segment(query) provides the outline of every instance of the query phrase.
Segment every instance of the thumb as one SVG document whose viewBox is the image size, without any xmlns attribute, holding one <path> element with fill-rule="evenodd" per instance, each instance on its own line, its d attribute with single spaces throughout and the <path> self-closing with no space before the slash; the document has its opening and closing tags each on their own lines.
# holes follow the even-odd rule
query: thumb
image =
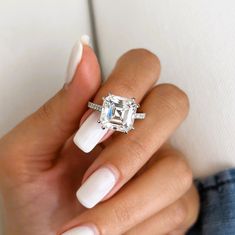
<svg viewBox="0 0 235 235">
<path fill-rule="evenodd" d="M 78 128 L 80 119 L 86 109 L 88 100 L 90 100 L 97 90 L 100 84 L 100 68 L 95 54 L 91 48 L 83 43 L 80 42 L 74 47 L 68 68 L 68 76 L 67 81 L 70 80 L 56 95 L 47 102 L 38 110 L 13 129 L 5 138 L 8 142 L 7 146 L 14 146 L 18 153 L 28 154 L 30 155 L 34 154 L 45 155 L 54 153 L 58 151 L 64 143 L 74 132 Z M 75 72 L 71 72 L 71 70 L 75 70 Z"/>
</svg>

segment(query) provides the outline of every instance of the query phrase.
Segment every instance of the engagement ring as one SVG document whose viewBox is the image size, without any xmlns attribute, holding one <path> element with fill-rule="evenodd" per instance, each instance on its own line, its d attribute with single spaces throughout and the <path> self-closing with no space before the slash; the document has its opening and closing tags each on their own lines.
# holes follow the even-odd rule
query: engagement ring
<svg viewBox="0 0 235 235">
<path fill-rule="evenodd" d="M 110 94 L 108 96 L 104 97 L 103 98 L 103 105 L 99 105 L 91 102 L 88 102 L 88 107 L 94 110 L 101 112 L 100 118 L 97 123 L 101 123 L 101 127 L 104 129 L 111 129 L 113 130 L 127 133 L 134 128 L 133 126 L 135 119 L 144 119 L 146 115 L 145 113 L 137 113 L 137 108 L 139 108 L 139 105 L 135 103 L 135 98 L 127 98 Z"/>
</svg>

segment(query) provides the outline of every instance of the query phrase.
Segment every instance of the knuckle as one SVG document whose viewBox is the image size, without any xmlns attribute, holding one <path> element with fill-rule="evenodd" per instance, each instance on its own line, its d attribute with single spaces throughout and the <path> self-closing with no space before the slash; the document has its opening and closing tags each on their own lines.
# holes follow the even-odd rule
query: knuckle
<svg viewBox="0 0 235 235">
<path fill-rule="evenodd" d="M 188 209 L 186 203 L 182 200 L 180 200 L 176 202 L 171 209 L 171 217 L 173 224 L 174 227 L 177 228 L 183 227 L 185 222 L 187 219 L 188 213 Z"/>
<path fill-rule="evenodd" d="M 159 66 L 160 65 L 160 61 L 158 57 L 154 53 L 147 49 L 143 48 L 135 48 L 137 49 L 132 49 L 126 52 L 123 56 L 124 57 L 133 57 L 142 59 L 146 60 L 146 59 L 152 63 L 154 63 L 154 64 Z"/>
<path fill-rule="evenodd" d="M 33 116 L 33 118 L 49 122 L 51 126 L 57 132 L 61 134 L 65 134 L 71 129 L 70 124 L 71 123 L 64 121 L 66 120 L 64 116 L 62 114 L 58 115 L 57 114 L 56 108 L 53 102 L 53 100 L 49 100 L 44 104 L 39 109 Z M 66 124 L 66 125 L 64 124 L 65 122 Z"/>
<path fill-rule="evenodd" d="M 124 81 L 116 86 L 116 90 L 117 89 L 123 94 L 131 94 L 133 95 L 134 93 L 135 97 L 137 95 L 136 92 L 138 91 L 137 84 L 135 83 L 128 82 L 127 80 L 125 81 L 124 79 Z"/>
<path fill-rule="evenodd" d="M 159 156 L 161 159 L 165 159 L 167 164 L 170 166 L 174 166 L 174 168 L 172 168 L 172 175 L 174 179 L 178 179 L 176 184 L 175 185 L 180 192 L 185 192 L 189 189 L 193 182 L 193 174 L 191 169 L 189 165 L 186 160 L 180 152 L 172 148 L 170 149 L 160 150 L 159 155 Z"/>
<path fill-rule="evenodd" d="M 38 117 L 42 119 L 43 120 L 47 119 L 51 119 L 53 111 L 53 108 L 49 100 L 48 102 L 47 102 L 44 104 L 43 105 L 39 110 L 38 113 Z"/>
<path fill-rule="evenodd" d="M 200 209 L 200 200 L 198 192 L 194 184 L 187 193 L 183 196 L 183 200 L 184 200 L 187 206 L 188 212 L 187 220 L 186 223 L 188 227 L 193 225 L 196 221 L 198 217 Z"/>
<path fill-rule="evenodd" d="M 188 164 L 183 157 L 179 156 L 174 156 L 174 165 L 175 171 L 179 180 L 180 185 L 183 191 L 187 191 L 190 187 L 192 184 L 193 178 L 192 171 Z"/>
<path fill-rule="evenodd" d="M 117 224 L 121 224 L 126 222 L 127 221 L 132 221 L 133 217 L 130 212 L 129 207 L 130 207 L 129 203 L 128 203 L 124 201 L 121 202 L 117 205 L 119 206 L 116 206 L 113 210 L 115 220 Z"/>
<path fill-rule="evenodd" d="M 138 170 L 139 166 L 141 166 L 146 162 L 147 148 L 137 140 L 133 138 L 128 137 L 125 147 L 125 151 L 129 153 L 129 156 L 134 156 L 135 160 L 133 163 L 133 158 L 129 158 L 131 163 L 127 164 L 129 168 L 128 172 L 128 176 L 135 173 L 137 168 Z M 123 171 L 123 176 L 123 177 L 127 177 L 125 174 Z"/>
<path fill-rule="evenodd" d="M 175 115 L 179 115 L 181 117 L 185 117 L 187 114 L 188 113 L 190 104 L 189 103 L 189 99 L 186 93 L 179 88 L 172 84 L 162 84 L 155 87 L 156 96 L 157 94 L 159 101 L 160 99 L 162 103 L 163 101 L 163 105 L 167 106 L 171 112 L 173 112 Z"/>
<path fill-rule="evenodd" d="M 58 115 L 55 115 L 58 110 L 58 105 L 55 104 L 58 104 L 54 101 L 60 99 L 62 101 L 64 97 L 63 97 L 65 93 L 64 94 L 64 90 L 65 89 L 61 90 L 45 103 L 42 105 L 36 113 L 36 117 L 37 116 L 42 119 L 45 120 L 45 119 L 49 120 L 53 119 Z"/>
<path fill-rule="evenodd" d="M 121 56 L 116 64 L 123 63 L 127 65 L 130 65 L 129 61 L 130 63 L 131 61 L 132 65 L 135 65 L 135 70 L 138 70 L 139 73 L 143 72 L 148 74 L 148 77 L 153 79 L 153 81 L 156 81 L 157 77 L 156 75 L 160 73 L 160 70 L 161 66 L 159 58 L 152 52 L 146 49 L 142 48 L 136 48 L 138 49 L 133 49 L 128 51 Z M 131 71 L 135 72 L 134 70 Z"/>
</svg>

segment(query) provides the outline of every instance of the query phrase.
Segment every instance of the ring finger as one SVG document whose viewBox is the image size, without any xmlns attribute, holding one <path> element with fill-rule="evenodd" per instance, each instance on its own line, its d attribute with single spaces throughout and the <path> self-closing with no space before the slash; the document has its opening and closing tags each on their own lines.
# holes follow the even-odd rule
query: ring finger
<svg viewBox="0 0 235 235">
<path fill-rule="evenodd" d="M 136 49 L 128 52 L 123 55 L 118 61 L 113 71 L 106 82 L 105 82 L 96 95 L 94 99 L 94 103 L 101 104 L 102 102 L 102 98 L 109 93 L 116 95 L 130 98 L 134 97 L 136 98 L 136 102 L 140 102 L 150 88 L 155 84 L 158 79 L 160 71 L 160 64 L 158 59 L 155 55 L 148 51 L 144 49 Z M 102 130 L 101 125 L 96 121 L 99 119 L 100 113 L 95 111 L 88 116 L 79 129 L 74 138 L 74 142 L 79 148 L 85 152 L 90 152 L 100 141 L 107 133 L 108 129 Z M 83 116 L 87 116 L 87 112 L 86 114 Z"/>
</svg>

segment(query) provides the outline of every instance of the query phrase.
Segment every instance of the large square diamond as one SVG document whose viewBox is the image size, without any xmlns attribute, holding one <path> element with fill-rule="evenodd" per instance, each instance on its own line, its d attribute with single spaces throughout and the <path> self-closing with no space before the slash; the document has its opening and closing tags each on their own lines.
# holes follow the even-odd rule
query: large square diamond
<svg viewBox="0 0 235 235">
<path fill-rule="evenodd" d="M 138 105 L 136 104 L 134 99 L 125 98 L 123 97 L 117 96 L 110 94 L 110 95 L 104 98 L 103 105 L 100 118 L 100 121 L 103 127 L 127 133 L 129 130 L 133 129 L 133 125 L 135 117 L 134 117 L 138 107 Z"/>
</svg>

